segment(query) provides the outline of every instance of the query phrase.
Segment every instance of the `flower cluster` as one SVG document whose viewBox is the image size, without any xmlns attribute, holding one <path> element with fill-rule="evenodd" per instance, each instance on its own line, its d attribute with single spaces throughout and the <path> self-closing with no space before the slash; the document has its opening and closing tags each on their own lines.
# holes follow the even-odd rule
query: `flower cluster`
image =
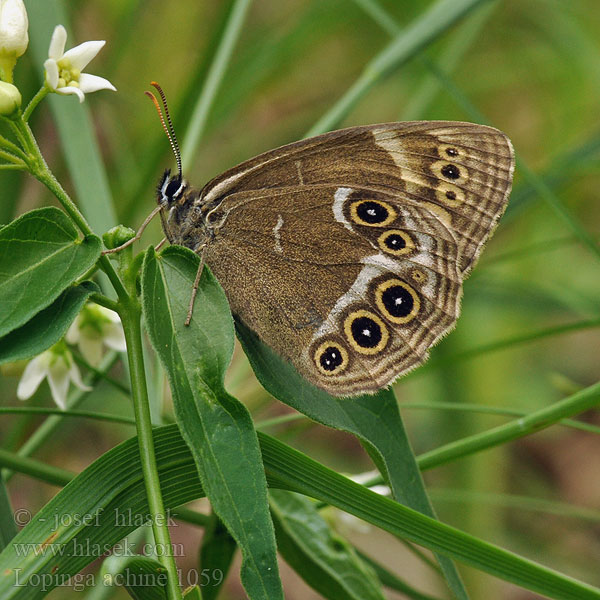
<svg viewBox="0 0 600 600">
<path fill-rule="evenodd" d="M 45 82 L 43 90 L 64 95 L 76 95 L 82 103 L 85 98 L 85 94 L 105 89 L 116 91 L 112 83 L 104 78 L 82 72 L 104 45 L 106 41 L 88 41 L 65 51 L 67 33 L 63 25 L 57 25 L 54 30 L 50 43 L 48 57 L 44 64 L 45 70 Z M 28 44 L 28 17 L 23 0 L 0 0 L 0 116 L 15 118 L 21 108 L 21 95 L 17 87 L 13 86 L 13 71 L 18 58 L 26 51 Z"/>
<path fill-rule="evenodd" d="M 72 383 L 81 390 L 91 390 L 82 381 L 79 369 L 74 361 L 72 353 L 65 342 L 77 345 L 79 350 L 90 366 L 95 367 L 100 363 L 105 346 L 116 351 L 125 352 L 126 348 L 124 333 L 118 315 L 113 311 L 94 304 L 89 304 L 84 307 L 71 326 L 63 340 L 30 361 L 25 368 L 17 389 L 17 397 L 22 400 L 30 398 L 35 392 L 43 380 L 47 378 L 54 401 L 60 408 L 65 409 L 69 384 Z"/>
</svg>

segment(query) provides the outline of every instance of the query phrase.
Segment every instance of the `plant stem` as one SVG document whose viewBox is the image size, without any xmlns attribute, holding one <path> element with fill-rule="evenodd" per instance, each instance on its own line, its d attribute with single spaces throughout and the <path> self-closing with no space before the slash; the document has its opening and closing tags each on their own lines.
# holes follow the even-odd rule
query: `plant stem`
<svg viewBox="0 0 600 600">
<path fill-rule="evenodd" d="M 28 121 L 33 111 L 37 106 L 42 99 L 48 94 L 50 90 L 44 84 L 32 99 L 29 103 L 25 110 L 23 114 L 23 119 L 26 123 Z"/>
<path fill-rule="evenodd" d="M 90 235 L 94 233 L 84 217 L 50 170 L 27 123 L 23 120 L 14 121 L 13 127 L 23 145 L 30 153 L 28 165 L 31 174 L 47 187 L 57 198 L 67 213 L 84 235 Z M 98 263 L 101 269 L 106 273 L 112 284 L 119 299 L 124 300 L 128 298 L 128 294 L 108 257 L 103 255 L 99 259 Z"/>
<path fill-rule="evenodd" d="M 168 596 L 170 600 L 177 600 L 183 598 L 178 583 L 177 567 L 173 555 L 168 527 L 164 520 L 156 517 L 165 514 L 164 504 L 157 469 L 144 364 L 141 331 L 141 310 L 136 300 L 130 300 L 120 311 L 127 347 L 133 400 L 141 462 L 149 508 L 152 515 L 152 525 L 156 546 L 160 550 L 158 558 L 168 572 Z"/>
</svg>

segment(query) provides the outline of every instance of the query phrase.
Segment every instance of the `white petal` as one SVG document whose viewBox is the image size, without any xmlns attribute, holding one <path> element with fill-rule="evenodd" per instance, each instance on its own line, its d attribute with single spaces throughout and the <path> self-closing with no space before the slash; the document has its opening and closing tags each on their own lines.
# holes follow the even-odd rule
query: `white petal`
<svg viewBox="0 0 600 600">
<path fill-rule="evenodd" d="M 59 78 L 59 72 L 57 62 L 51 58 L 45 61 L 44 65 L 46 73 L 46 80 L 49 86 L 52 90 L 56 90 L 58 84 Z"/>
<path fill-rule="evenodd" d="M 87 41 L 69 50 L 64 54 L 63 58 L 68 59 L 72 67 L 77 70 L 82 71 L 97 54 L 105 44 L 105 41 Z"/>
<path fill-rule="evenodd" d="M 84 358 L 90 365 L 94 367 L 98 366 L 102 358 L 102 340 L 100 337 L 96 338 L 83 335 L 80 338 L 78 346 Z"/>
<path fill-rule="evenodd" d="M 16 56 L 22 55 L 26 49 L 28 44 L 28 33 L 27 35 L 28 22 L 26 10 L 23 4 L 22 0 L 3 0 L 0 4 L 0 47 L 8 53 L 12 53 Z"/>
<path fill-rule="evenodd" d="M 93 388 L 84 384 L 81 378 L 80 372 L 76 364 L 74 362 L 71 367 L 69 372 L 69 376 L 72 382 L 80 389 L 84 391 L 91 391 Z"/>
<path fill-rule="evenodd" d="M 119 352 L 126 352 L 126 342 L 122 326 L 119 321 L 118 323 L 112 323 L 108 324 L 103 327 L 103 342 L 110 348 Z"/>
<path fill-rule="evenodd" d="M 30 398 L 33 395 L 48 372 L 48 363 L 47 356 L 45 353 L 36 357 L 28 363 L 23 373 L 18 385 L 17 392 L 18 399 L 23 400 Z"/>
<path fill-rule="evenodd" d="M 85 97 L 83 93 L 79 88 L 70 86 L 59 88 L 55 90 L 58 94 L 69 95 L 74 94 L 78 96 L 80 103 L 84 102 Z"/>
<path fill-rule="evenodd" d="M 54 402 L 62 409 L 66 409 L 66 401 L 70 378 L 69 369 L 63 357 L 59 357 L 54 363 L 49 370 L 48 375 L 48 381 Z"/>
<path fill-rule="evenodd" d="M 80 317 L 78 314 L 77 316 L 69 328 L 65 336 L 65 340 L 70 344 L 76 344 L 80 337 L 80 332 L 79 327 L 80 321 Z"/>
<path fill-rule="evenodd" d="M 53 59 L 57 62 L 63 55 L 65 46 L 67 38 L 67 33 L 65 28 L 61 25 L 57 25 L 54 30 L 51 40 L 48 54 L 49 58 Z"/>
<path fill-rule="evenodd" d="M 83 93 L 89 93 L 104 89 L 108 89 L 113 91 L 117 91 L 111 82 L 104 78 L 86 73 L 82 73 L 79 78 L 79 85 Z"/>
</svg>

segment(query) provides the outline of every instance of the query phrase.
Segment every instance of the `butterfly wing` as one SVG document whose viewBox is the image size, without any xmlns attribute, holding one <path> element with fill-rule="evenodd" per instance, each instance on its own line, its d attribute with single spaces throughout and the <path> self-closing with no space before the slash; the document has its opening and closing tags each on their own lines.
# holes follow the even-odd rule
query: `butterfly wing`
<svg viewBox="0 0 600 600">
<path fill-rule="evenodd" d="M 418 122 L 391 123 L 344 129 L 287 145 L 260 155 L 235 167 L 209 182 L 202 191 L 203 199 L 208 205 L 216 206 L 228 195 L 239 192 L 308 185 L 360 186 L 391 193 L 400 200 L 415 202 L 435 213 L 450 227 L 459 242 L 459 267 L 464 276 L 472 268 L 482 248 L 505 209 L 511 187 L 514 167 L 514 153 L 509 139 L 501 132 L 491 127 L 462 122 L 422 121 Z"/>
<path fill-rule="evenodd" d="M 374 392 L 426 359 L 428 348 L 454 324 L 458 315 L 462 278 L 458 268 L 459 250 L 455 236 L 435 213 L 411 201 L 400 201 L 395 195 L 368 188 L 324 185 L 304 185 L 233 194 L 225 198 L 212 216 L 223 223 L 204 252 L 205 260 L 226 291 L 233 313 L 250 327 L 273 349 L 291 362 L 311 382 L 337 396 Z"/>
</svg>

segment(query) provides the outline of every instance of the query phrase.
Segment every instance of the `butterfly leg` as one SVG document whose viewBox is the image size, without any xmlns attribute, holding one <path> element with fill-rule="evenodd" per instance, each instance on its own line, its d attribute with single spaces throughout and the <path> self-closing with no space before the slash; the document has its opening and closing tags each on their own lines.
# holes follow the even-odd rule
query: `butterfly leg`
<svg viewBox="0 0 600 600">
<path fill-rule="evenodd" d="M 200 254 L 200 261 L 192 289 L 192 293 L 189 305 L 186 319 L 184 325 L 189 326 L 192 316 L 195 300 L 197 293 L 201 276 L 203 271 L 204 265 L 204 256 L 202 251 Z"/>
<path fill-rule="evenodd" d="M 112 254 L 118 252 L 127 247 L 131 245 L 139 239 L 142 235 L 145 229 L 150 222 L 162 208 L 162 205 L 158 205 L 150 214 L 145 220 L 140 227 L 137 232 L 135 236 L 123 244 L 115 248 L 109 249 L 102 251 L 102 255 Z"/>
<path fill-rule="evenodd" d="M 167 238 L 165 236 L 157 246 L 155 246 L 155 251 L 158 252 L 166 242 L 167 240 Z"/>
</svg>

